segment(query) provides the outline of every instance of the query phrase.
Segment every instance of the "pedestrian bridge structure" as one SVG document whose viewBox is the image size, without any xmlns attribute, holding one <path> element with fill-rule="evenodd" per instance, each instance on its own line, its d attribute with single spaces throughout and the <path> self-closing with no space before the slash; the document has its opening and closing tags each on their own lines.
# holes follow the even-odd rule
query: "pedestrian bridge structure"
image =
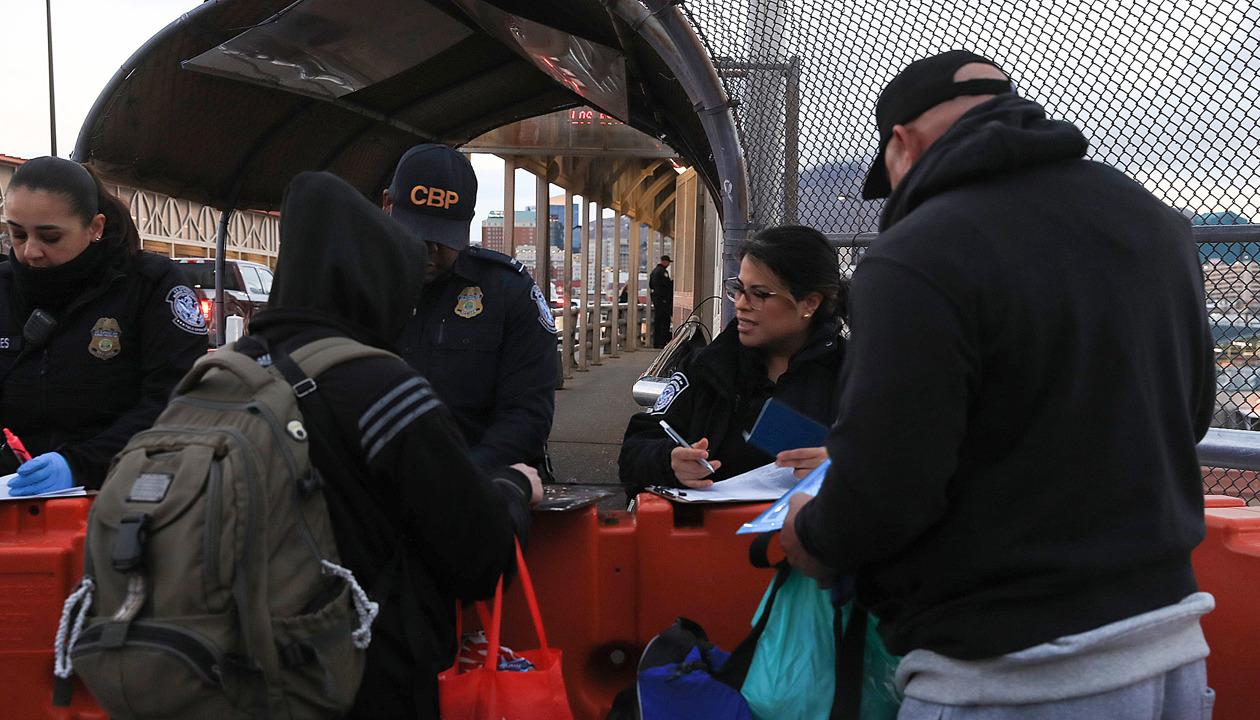
<svg viewBox="0 0 1260 720">
<path fill-rule="evenodd" d="M 1008 4 L 915 0 L 885 4 L 821 0 L 379 0 L 371 14 L 339 0 L 218 0 L 201 4 L 143 45 L 102 91 L 80 134 L 74 154 L 112 182 L 215 208 L 217 256 L 226 255 L 238 211 L 274 211 L 291 176 L 302 170 L 334 171 L 369 197 L 378 198 L 403 150 L 424 141 L 491 151 L 538 177 L 537 218 L 550 203 L 542 187 L 556 182 L 583 199 L 582 215 L 597 204 L 669 238 L 677 263 L 675 308 L 700 310 L 700 322 L 717 328 L 732 308 L 703 303 L 735 269 L 738 244 L 759 227 L 797 221 L 831 236 L 848 268 L 876 238 L 882 204 L 858 199 L 861 180 L 877 152 L 873 113 L 880 88 L 914 58 L 962 46 L 998 61 L 1025 95 L 1085 130 L 1092 157 L 1126 172 L 1190 219 L 1200 246 L 1221 371 L 1216 428 L 1199 448 L 1205 486 L 1208 498 L 1208 538 L 1194 556 L 1201 585 L 1217 595 L 1218 609 L 1204 621 L 1212 645 L 1208 676 L 1219 693 L 1216 715 L 1227 720 L 1255 717 L 1260 571 L 1260 490 L 1260 388 L 1249 384 L 1260 366 L 1260 305 L 1255 286 L 1260 210 L 1260 6 L 1252 0 L 1038 3 L 1012 13 Z M 728 647 L 741 635 L 767 577 L 751 573 L 732 532 L 754 509 L 684 509 L 650 497 L 632 515 L 614 493 L 595 507 L 537 514 L 530 550 L 555 644 L 565 648 L 570 696 L 581 718 L 602 717 L 613 694 L 632 679 L 635 653 L 678 613 L 712 618 L 713 635 Z M 620 304 L 603 309 L 603 268 L 622 262 L 621 238 L 608 258 L 563 261 L 559 285 L 581 296 L 565 359 L 569 367 L 551 439 L 558 476 L 572 486 L 613 483 L 619 432 L 634 409 L 630 386 L 654 356 L 642 347 L 638 303 L 628 303 L 623 337 Z M 596 144 L 566 155 L 522 121 L 587 108 L 648 136 L 627 159 L 620 146 Z M 28 553 L 12 572 L 41 573 L 50 587 L 68 578 L 76 540 L 71 529 L 56 553 Z M 6 514 L 0 528 L 11 538 L 56 524 L 30 510 Z M 50 659 L 31 650 L 33 660 L 4 675 L 31 688 Z M 629 269 L 650 266 L 637 241 L 625 248 Z M 537 276 L 552 273 L 546 242 L 535 254 Z M 515 212 L 505 212 L 506 242 L 515 244 Z M 32 636 L 46 648 L 48 628 L 32 624 Z M 582 255 L 605 251 L 587 236 Z M 13 643 L 26 638 L 12 622 Z"/>
</svg>

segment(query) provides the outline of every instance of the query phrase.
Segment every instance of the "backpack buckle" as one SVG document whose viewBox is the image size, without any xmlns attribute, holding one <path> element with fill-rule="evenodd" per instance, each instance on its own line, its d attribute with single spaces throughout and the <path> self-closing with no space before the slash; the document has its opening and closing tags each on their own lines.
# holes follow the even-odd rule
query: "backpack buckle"
<svg viewBox="0 0 1260 720">
<path fill-rule="evenodd" d="M 128 573 L 138 570 L 142 564 L 144 548 L 147 538 L 147 529 L 150 519 L 150 515 L 146 513 L 134 513 L 124 516 L 120 521 L 118 534 L 115 539 L 111 560 L 112 568 L 121 573 Z"/>
<path fill-rule="evenodd" d="M 314 379 L 308 377 L 291 386 L 297 398 L 303 398 L 316 390 L 318 386 Z"/>
</svg>

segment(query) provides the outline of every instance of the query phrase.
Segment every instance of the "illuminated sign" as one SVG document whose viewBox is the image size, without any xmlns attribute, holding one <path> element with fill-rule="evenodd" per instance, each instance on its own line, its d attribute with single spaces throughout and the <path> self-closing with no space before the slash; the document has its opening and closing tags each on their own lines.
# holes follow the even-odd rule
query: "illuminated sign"
<svg viewBox="0 0 1260 720">
<path fill-rule="evenodd" d="M 612 116 L 587 108 L 575 108 L 568 111 L 570 125 L 589 126 L 608 126 L 620 125 L 624 124 Z"/>
</svg>

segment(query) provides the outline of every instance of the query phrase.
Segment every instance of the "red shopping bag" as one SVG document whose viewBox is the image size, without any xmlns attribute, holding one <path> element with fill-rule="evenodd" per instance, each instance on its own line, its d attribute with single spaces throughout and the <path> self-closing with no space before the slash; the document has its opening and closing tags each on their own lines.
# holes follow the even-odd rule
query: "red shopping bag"
<svg viewBox="0 0 1260 720">
<path fill-rule="evenodd" d="M 518 542 L 516 552 L 518 575 L 539 641 L 540 648 L 516 653 L 532 662 L 534 670 L 519 672 L 498 670 L 499 652 L 486 652 L 486 662 L 481 666 L 460 672 L 458 657 L 454 666 L 438 675 L 440 709 L 443 720 L 572 720 L 561 668 L 561 651 L 548 646 L 534 589 Z M 500 647 L 502 611 L 502 577 L 496 589 L 488 632 L 487 647 L 494 650 Z"/>
</svg>

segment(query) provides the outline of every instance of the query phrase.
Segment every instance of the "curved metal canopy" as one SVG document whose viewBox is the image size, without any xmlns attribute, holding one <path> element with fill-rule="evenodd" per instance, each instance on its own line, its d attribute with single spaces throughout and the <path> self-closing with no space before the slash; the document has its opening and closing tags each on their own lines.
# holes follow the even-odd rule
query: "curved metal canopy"
<svg viewBox="0 0 1260 720">
<path fill-rule="evenodd" d="M 386 185 L 399 155 L 411 145 L 428 141 L 459 145 L 510 122 L 573 106 L 591 105 L 670 145 L 692 164 L 712 190 L 718 187 L 718 173 L 705 131 L 686 90 L 646 39 L 607 9 L 603 0 L 376 0 L 370 3 L 334 0 L 211 0 L 176 20 L 141 47 L 107 85 L 84 123 L 73 155 L 110 179 L 225 208 L 276 209 L 289 179 L 302 170 L 330 170 L 374 199 Z"/>
</svg>

